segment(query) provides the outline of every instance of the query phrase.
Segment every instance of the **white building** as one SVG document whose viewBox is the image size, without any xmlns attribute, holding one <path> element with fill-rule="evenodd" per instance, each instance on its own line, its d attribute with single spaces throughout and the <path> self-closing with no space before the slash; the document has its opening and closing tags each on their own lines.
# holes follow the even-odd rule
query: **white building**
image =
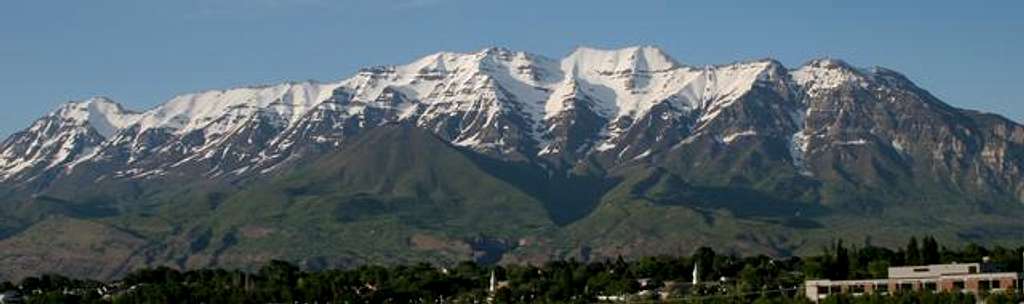
<svg viewBox="0 0 1024 304">
<path fill-rule="evenodd" d="M 866 294 L 883 294 L 924 290 L 933 292 L 952 291 L 976 294 L 982 292 L 1009 292 L 1020 289 L 1021 274 L 1014 272 L 994 272 L 983 264 L 977 263 L 968 264 L 944 264 L 917 266 L 893 267 L 888 268 L 888 278 L 884 279 L 856 280 L 809 280 L 804 283 L 805 294 L 810 300 L 817 302 L 835 294 L 847 294 L 855 296 Z"/>
</svg>

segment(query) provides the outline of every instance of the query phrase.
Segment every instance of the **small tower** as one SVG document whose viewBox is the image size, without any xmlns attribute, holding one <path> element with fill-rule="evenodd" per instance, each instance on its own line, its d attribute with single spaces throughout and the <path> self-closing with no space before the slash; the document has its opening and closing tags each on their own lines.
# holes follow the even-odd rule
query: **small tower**
<svg viewBox="0 0 1024 304">
<path fill-rule="evenodd" d="M 496 275 L 494 270 L 492 270 L 490 277 L 489 291 L 492 295 L 496 292 L 497 288 L 497 286 Z"/>
<path fill-rule="evenodd" d="M 692 276 L 692 285 L 698 285 L 699 283 L 699 272 L 698 268 L 699 263 L 695 262 L 694 265 Z"/>
<path fill-rule="evenodd" d="M 490 277 L 490 281 L 488 290 L 487 303 L 494 303 L 496 298 L 497 285 L 496 274 L 494 270 L 492 270 L 491 273 Z"/>
</svg>

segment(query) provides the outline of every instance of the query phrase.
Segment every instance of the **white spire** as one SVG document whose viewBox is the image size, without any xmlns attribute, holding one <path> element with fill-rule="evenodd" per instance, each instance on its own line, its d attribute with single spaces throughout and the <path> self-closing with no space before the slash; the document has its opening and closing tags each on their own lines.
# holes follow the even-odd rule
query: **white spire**
<svg viewBox="0 0 1024 304">
<path fill-rule="evenodd" d="M 496 271 L 492 270 L 490 278 L 489 292 L 492 294 L 496 292 L 496 277 L 495 272 Z"/>
<path fill-rule="evenodd" d="M 699 263 L 694 263 L 694 266 L 692 276 L 692 283 L 693 285 L 697 285 L 699 282 L 699 272 L 698 268 Z"/>
</svg>

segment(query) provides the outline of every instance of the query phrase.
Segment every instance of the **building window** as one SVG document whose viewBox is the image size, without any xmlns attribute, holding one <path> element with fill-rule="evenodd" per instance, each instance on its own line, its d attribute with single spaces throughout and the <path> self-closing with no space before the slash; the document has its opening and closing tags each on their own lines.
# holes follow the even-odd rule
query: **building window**
<svg viewBox="0 0 1024 304">
<path fill-rule="evenodd" d="M 918 273 L 924 272 L 928 272 L 929 270 L 929 268 L 917 268 L 913 269 L 913 272 Z"/>
<path fill-rule="evenodd" d="M 902 283 L 898 285 L 898 290 L 903 291 L 912 291 L 914 288 L 912 283 Z"/>
<path fill-rule="evenodd" d="M 873 293 L 883 293 L 888 291 L 888 285 L 886 284 L 875 284 L 873 288 Z"/>
<path fill-rule="evenodd" d="M 977 267 L 975 266 L 970 266 L 968 269 L 968 273 L 973 274 L 977 273 Z"/>
<path fill-rule="evenodd" d="M 992 288 L 995 289 L 1001 289 L 1001 281 L 999 280 L 993 280 L 991 284 Z"/>
<path fill-rule="evenodd" d="M 850 292 L 853 293 L 857 294 L 861 294 L 865 292 L 865 287 L 866 286 L 862 285 L 857 284 L 859 285 L 854 285 L 850 287 Z"/>
<path fill-rule="evenodd" d="M 818 286 L 817 289 L 818 294 L 826 295 L 829 294 L 829 288 L 826 286 Z"/>
<path fill-rule="evenodd" d="M 990 290 L 992 287 L 992 282 L 988 280 L 980 280 L 978 284 L 979 284 L 979 289 L 985 291 Z"/>
<path fill-rule="evenodd" d="M 838 294 L 842 293 L 842 291 L 841 286 L 831 286 L 830 289 L 830 293 L 834 294 Z"/>
<path fill-rule="evenodd" d="M 924 285 L 924 289 L 928 291 L 936 291 L 937 289 L 937 283 L 935 282 L 925 282 Z"/>
<path fill-rule="evenodd" d="M 957 280 L 953 282 L 953 289 L 956 290 L 961 290 L 965 289 L 965 281 L 961 280 Z"/>
</svg>

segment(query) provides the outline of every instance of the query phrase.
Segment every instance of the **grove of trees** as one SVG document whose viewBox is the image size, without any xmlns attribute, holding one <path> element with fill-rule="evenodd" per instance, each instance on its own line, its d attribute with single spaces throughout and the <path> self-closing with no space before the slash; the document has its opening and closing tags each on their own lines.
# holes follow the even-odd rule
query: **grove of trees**
<svg viewBox="0 0 1024 304">
<path fill-rule="evenodd" d="M 981 261 L 986 256 L 993 265 L 1009 270 L 1022 269 L 1021 255 L 1024 248 L 986 247 L 971 245 L 956 250 L 942 247 L 931 236 L 919 240 L 912 237 L 905 248 L 893 249 L 871 246 L 851 246 L 839 241 L 823 249 L 819 256 L 775 258 L 765 256 L 737 256 L 717 253 L 710 248 L 700 248 L 691 255 L 682 257 L 660 256 L 628 260 L 620 258 L 585 263 L 573 260 L 548 262 L 542 265 L 480 265 L 469 261 L 445 267 L 428 264 L 389 266 L 368 265 L 356 268 L 309 271 L 283 261 L 272 261 L 255 271 L 204 269 L 183 271 L 166 267 L 138 270 L 115 282 L 103 282 L 71 279 L 55 274 L 26 278 L 17 283 L 0 282 L 0 290 L 19 290 L 32 303 L 591 303 L 612 297 L 634 301 L 650 301 L 665 297 L 671 301 L 702 303 L 807 303 L 800 289 L 805 278 L 845 279 L 884 278 L 889 266 Z M 976 300 L 973 296 L 960 294 L 907 293 L 884 296 L 849 297 L 839 296 L 828 299 L 828 303 L 962 303 Z M 1021 300 L 1016 294 L 988 296 L 987 303 L 1015 303 Z M 690 285 L 694 265 L 700 269 L 698 286 Z M 489 292 L 492 273 L 500 283 L 495 293 Z"/>
</svg>

